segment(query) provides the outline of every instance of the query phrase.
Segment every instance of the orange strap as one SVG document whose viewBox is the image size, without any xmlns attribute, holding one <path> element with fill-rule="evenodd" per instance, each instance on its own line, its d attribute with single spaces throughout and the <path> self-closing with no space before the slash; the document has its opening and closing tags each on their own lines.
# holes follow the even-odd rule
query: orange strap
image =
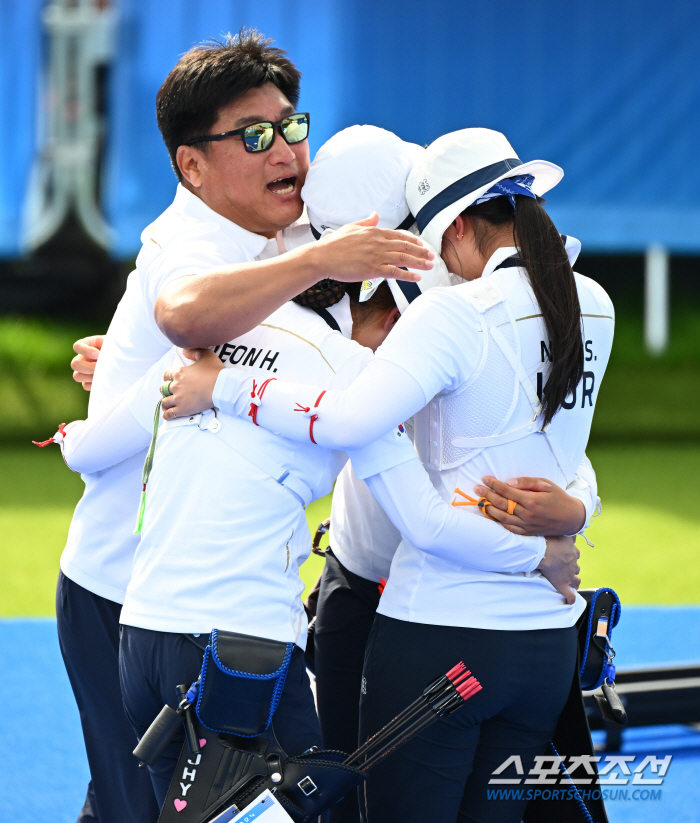
<svg viewBox="0 0 700 823">
<path fill-rule="evenodd" d="M 465 493 L 458 488 L 453 491 L 467 501 L 465 502 L 454 500 L 451 505 L 454 507 L 467 506 L 478 506 L 481 512 L 488 518 L 497 522 L 496 519 L 489 515 L 486 510 L 487 506 L 493 505 L 486 497 L 474 498 Z M 516 501 L 508 499 L 508 504 L 507 513 L 512 515 L 517 504 Z"/>
</svg>

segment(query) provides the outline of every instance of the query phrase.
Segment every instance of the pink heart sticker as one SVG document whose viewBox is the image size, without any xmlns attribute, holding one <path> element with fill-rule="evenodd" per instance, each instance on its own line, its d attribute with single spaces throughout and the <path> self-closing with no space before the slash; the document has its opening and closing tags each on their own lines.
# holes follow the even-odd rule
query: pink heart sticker
<svg viewBox="0 0 700 823">
<path fill-rule="evenodd" d="M 174 805 L 178 813 L 182 811 L 187 805 L 187 801 L 176 798 L 174 801 Z"/>
<path fill-rule="evenodd" d="M 201 748 L 205 747 L 207 743 L 207 740 L 203 738 L 199 740 L 199 744 Z"/>
</svg>

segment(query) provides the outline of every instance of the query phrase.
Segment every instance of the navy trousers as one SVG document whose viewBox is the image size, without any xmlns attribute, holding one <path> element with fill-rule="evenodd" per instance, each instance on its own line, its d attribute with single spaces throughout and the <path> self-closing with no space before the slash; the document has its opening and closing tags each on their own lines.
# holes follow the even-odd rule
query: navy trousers
<svg viewBox="0 0 700 823">
<path fill-rule="evenodd" d="M 490 799 L 489 782 L 494 771 L 509 758 L 518 756 L 526 775 L 533 767 L 536 755 L 544 755 L 570 691 L 577 657 L 576 627 L 530 631 L 502 631 L 419 624 L 377 615 L 367 647 L 360 710 L 360 738 L 366 739 L 392 719 L 421 693 L 429 682 L 462 660 L 484 687 L 453 715 L 440 719 L 373 768 L 365 784 L 367 823 L 424 823 L 428 820 L 463 821 L 470 823 L 520 823 L 527 799 Z M 510 768 L 501 778 L 519 777 Z"/>
<path fill-rule="evenodd" d="M 315 668 L 318 711 L 325 747 L 350 753 L 358 747 L 360 692 L 366 645 L 374 620 L 380 597 L 378 584 L 362 578 L 345 568 L 329 548 L 321 581 L 317 607 L 314 638 L 315 646 Z M 360 815 L 357 792 L 352 792 L 330 809 L 330 823 L 359 823 Z"/>
<path fill-rule="evenodd" d="M 207 638 L 145 629 L 123 625 L 121 631 L 119 670 L 126 712 L 136 734 L 141 737 L 166 703 L 174 708 L 177 704 L 176 685 L 190 684 L 196 680 L 200 672 Z M 272 722 L 276 737 L 283 749 L 289 754 L 298 754 L 314 746 L 322 748 L 322 739 L 302 650 L 295 646 L 282 694 Z M 164 802 L 185 737 L 183 731 L 173 740 L 159 760 L 149 769 L 159 807 Z"/>
<path fill-rule="evenodd" d="M 119 617 L 121 605 L 91 593 L 68 578 L 61 572 L 58 579 L 56 605 L 59 645 L 80 714 L 91 778 L 85 803 L 78 819 L 79 823 L 98 821 L 102 823 L 155 823 L 159 810 L 150 780 L 132 753 L 137 740 L 124 711 L 119 681 Z"/>
</svg>

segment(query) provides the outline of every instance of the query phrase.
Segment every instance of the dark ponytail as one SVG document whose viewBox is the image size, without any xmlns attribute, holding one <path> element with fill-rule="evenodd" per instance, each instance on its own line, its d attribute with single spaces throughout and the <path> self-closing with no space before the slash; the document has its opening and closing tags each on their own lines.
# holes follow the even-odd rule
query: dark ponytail
<svg viewBox="0 0 700 823">
<path fill-rule="evenodd" d="M 500 227 L 512 221 L 514 239 L 543 318 L 549 340 L 547 348 L 550 354 L 551 368 L 541 399 L 544 416 L 543 426 L 548 425 L 569 394 L 574 392 L 583 375 L 583 346 L 581 310 L 573 272 L 560 235 L 540 201 L 523 195 L 516 195 L 515 216 L 508 197 L 499 197 L 466 209 L 462 215 L 472 217 L 477 247 L 482 256 L 490 256 L 491 239 Z"/>
</svg>

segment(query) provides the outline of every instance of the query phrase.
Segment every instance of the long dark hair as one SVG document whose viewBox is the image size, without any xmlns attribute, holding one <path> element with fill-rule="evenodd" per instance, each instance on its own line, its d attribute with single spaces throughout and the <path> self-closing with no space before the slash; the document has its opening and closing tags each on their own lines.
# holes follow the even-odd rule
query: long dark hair
<svg viewBox="0 0 700 823">
<path fill-rule="evenodd" d="M 543 207 L 541 198 L 535 199 L 522 195 L 515 195 L 515 213 L 508 197 L 499 197 L 466 209 L 462 215 L 472 218 L 477 247 L 482 256 L 487 257 L 491 254 L 491 241 L 498 228 L 512 222 L 515 242 L 543 317 L 549 341 L 548 349 L 551 365 L 549 376 L 543 388 L 541 402 L 544 415 L 543 427 L 548 425 L 569 394 L 574 392 L 582 377 L 584 368 L 581 309 L 574 277 L 562 239 L 548 214 Z"/>
</svg>

